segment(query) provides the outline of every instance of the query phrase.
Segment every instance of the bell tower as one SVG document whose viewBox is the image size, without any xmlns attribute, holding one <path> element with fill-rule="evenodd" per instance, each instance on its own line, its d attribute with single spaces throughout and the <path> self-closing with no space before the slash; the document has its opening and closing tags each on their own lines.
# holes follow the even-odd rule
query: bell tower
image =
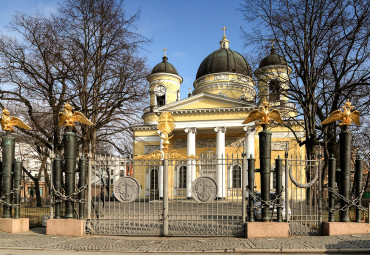
<svg viewBox="0 0 370 255">
<path fill-rule="evenodd" d="M 166 54 L 167 49 L 165 47 L 164 51 L 164 55 L 162 58 L 162 62 L 156 65 L 153 69 L 151 73 L 147 78 L 150 84 L 150 106 L 151 110 L 168 104 L 179 100 L 180 92 L 180 86 L 183 80 L 181 76 L 179 76 L 177 71 L 173 65 L 169 63 Z"/>
<path fill-rule="evenodd" d="M 284 57 L 277 54 L 273 44 L 270 51 L 270 54 L 261 61 L 259 67 L 255 72 L 255 76 L 257 77 L 258 81 L 258 101 L 262 103 L 265 99 L 273 105 L 281 105 L 287 103 L 288 99 L 285 92 L 289 87 L 289 75 L 291 74 L 292 70 L 288 65 Z"/>
<path fill-rule="evenodd" d="M 144 122 L 147 119 L 154 119 L 149 117 L 150 113 L 153 113 L 157 111 L 157 109 L 165 105 L 167 105 L 180 99 L 180 86 L 183 80 L 179 75 L 175 67 L 170 63 L 168 61 L 166 54 L 167 49 L 165 47 L 164 51 L 164 55 L 162 58 L 162 62 L 158 63 L 152 70 L 151 74 L 146 77 L 149 82 L 150 88 L 150 105 L 149 110 L 145 111 L 144 109 Z"/>
</svg>

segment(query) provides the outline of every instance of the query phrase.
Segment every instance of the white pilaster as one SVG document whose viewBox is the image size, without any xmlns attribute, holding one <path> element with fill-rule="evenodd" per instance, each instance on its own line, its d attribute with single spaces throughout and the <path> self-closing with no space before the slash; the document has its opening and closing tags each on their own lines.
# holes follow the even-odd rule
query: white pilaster
<svg viewBox="0 0 370 255">
<path fill-rule="evenodd" d="M 159 166 L 158 179 L 158 186 L 159 196 L 161 200 L 163 197 L 163 165 L 161 165 Z M 160 143 L 160 150 L 162 150 L 163 146 L 163 141 L 161 138 Z"/>
<path fill-rule="evenodd" d="M 226 194 L 226 182 L 225 177 L 226 179 L 225 171 L 226 167 L 225 166 L 225 137 L 226 127 L 215 127 L 213 131 L 217 132 L 216 145 L 217 162 L 216 181 L 218 187 L 217 193 L 217 197 L 220 198 L 225 198 Z"/>
<path fill-rule="evenodd" d="M 187 198 L 191 198 L 191 186 L 192 182 L 196 179 L 196 175 L 195 160 L 189 158 L 187 168 L 186 190 L 186 194 Z M 196 142 L 195 138 L 196 132 L 196 128 L 185 128 L 185 132 L 187 133 L 187 154 L 188 156 L 192 155 L 195 156 L 196 154 Z"/>
</svg>

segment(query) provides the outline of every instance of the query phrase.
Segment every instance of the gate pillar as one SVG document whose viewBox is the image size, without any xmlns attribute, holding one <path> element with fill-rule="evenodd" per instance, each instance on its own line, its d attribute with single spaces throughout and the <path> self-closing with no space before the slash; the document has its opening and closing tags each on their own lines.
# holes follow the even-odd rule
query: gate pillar
<svg viewBox="0 0 370 255">
<path fill-rule="evenodd" d="M 264 201 L 270 201 L 270 187 L 271 165 L 271 132 L 267 131 L 267 124 L 262 124 L 263 131 L 259 132 L 260 162 L 261 185 L 261 197 L 263 201 L 262 203 L 262 214 L 261 221 L 269 221 L 270 219 L 269 212 L 270 208 Z"/>
<path fill-rule="evenodd" d="M 80 199 L 79 206 L 79 219 L 82 220 L 85 218 L 85 194 L 84 187 L 86 183 L 86 174 L 87 162 L 84 156 L 83 155 L 79 162 L 79 182 L 78 187 L 80 191 L 79 196 L 79 201 Z"/>
<path fill-rule="evenodd" d="M 64 146 L 65 150 L 64 154 L 65 164 L 65 182 L 66 186 L 65 193 L 66 191 L 66 196 L 71 196 L 74 192 L 75 188 L 76 162 L 76 152 L 77 148 L 76 143 L 76 134 L 72 131 L 72 127 L 67 127 L 67 131 L 64 135 Z M 72 201 L 66 201 L 66 218 L 73 218 L 73 210 Z"/>
<path fill-rule="evenodd" d="M 3 177 L 2 186 L 2 195 L 9 194 L 11 193 L 12 187 L 12 170 L 14 161 L 15 149 L 15 139 L 13 135 L 11 135 L 10 131 L 6 131 L 6 135 L 2 138 L 2 179 Z M 4 202 L 3 209 L 3 218 L 11 218 L 12 216 L 12 211 L 11 207 L 6 204 L 11 204 L 11 196 L 9 196 L 4 199 L 5 203 Z"/>
<path fill-rule="evenodd" d="M 15 192 L 15 197 L 14 203 L 15 201 L 16 206 L 14 209 L 14 218 L 16 219 L 20 218 L 20 212 L 21 194 L 21 189 L 20 191 L 21 185 L 21 176 L 22 166 L 22 162 L 18 157 L 17 159 L 14 163 L 14 189 L 18 191 Z"/>
<path fill-rule="evenodd" d="M 341 193 L 346 199 L 350 199 L 350 176 L 351 156 L 351 152 L 352 134 L 348 129 L 348 125 L 342 125 L 342 130 L 340 134 L 339 133 L 340 139 L 340 154 L 341 184 Z M 340 222 L 350 222 L 349 215 L 349 207 L 343 211 L 340 211 Z M 347 202 L 341 199 L 341 207 L 346 206 Z"/>
<path fill-rule="evenodd" d="M 340 120 L 341 132 L 339 135 L 340 149 L 340 167 L 341 171 L 340 176 L 340 187 L 339 185 L 340 194 L 346 199 L 341 199 L 341 208 L 345 207 L 348 203 L 347 202 L 350 198 L 350 177 L 351 157 L 351 153 L 352 135 L 348 128 L 348 127 L 353 121 L 356 125 L 360 125 L 359 115 L 360 116 L 359 111 L 355 111 L 351 112 L 352 109 L 355 108 L 348 100 L 342 107 L 344 111 L 338 110 L 331 113 L 321 124 L 324 125 Z M 349 207 L 343 210 L 345 211 L 340 211 L 340 222 L 349 222 Z"/>
<path fill-rule="evenodd" d="M 330 222 L 334 222 L 334 211 L 333 211 L 335 208 L 335 199 L 333 191 L 335 187 L 335 175 L 336 169 L 335 171 L 336 165 L 336 159 L 335 159 L 333 154 L 331 154 L 328 164 L 328 183 L 329 187 L 331 190 L 329 193 L 329 217 L 328 221 Z"/>
<path fill-rule="evenodd" d="M 61 198 L 60 194 L 61 190 L 62 177 L 61 160 L 58 154 L 57 154 L 53 162 L 53 184 L 55 191 L 53 192 L 55 197 L 54 196 L 55 206 L 55 214 L 54 218 L 56 219 L 60 219 L 61 218 L 60 214 Z"/>
<path fill-rule="evenodd" d="M 358 153 L 356 157 L 355 170 L 355 178 L 356 186 L 355 195 L 359 200 L 358 204 L 361 205 L 362 203 L 362 195 L 363 169 L 363 160 L 361 159 L 359 154 Z M 355 221 L 357 222 L 361 222 L 361 211 L 359 207 L 356 207 L 356 217 Z"/>
<path fill-rule="evenodd" d="M 248 157 L 248 188 L 251 194 L 249 194 L 249 199 L 248 204 L 249 202 L 248 209 L 248 220 L 249 222 L 253 222 L 254 220 L 254 210 L 253 212 L 254 206 L 254 195 L 253 197 L 254 191 L 255 172 L 255 159 L 254 159 L 252 154 L 251 154 L 249 159 Z"/>
<path fill-rule="evenodd" d="M 282 199 L 281 197 L 283 189 L 282 180 L 282 172 L 283 166 L 282 161 L 284 160 L 280 158 L 280 156 L 278 156 L 278 158 L 274 161 L 276 161 L 276 195 L 280 197 L 278 201 L 279 206 L 277 208 L 277 221 L 280 222 L 282 221 Z"/>
</svg>

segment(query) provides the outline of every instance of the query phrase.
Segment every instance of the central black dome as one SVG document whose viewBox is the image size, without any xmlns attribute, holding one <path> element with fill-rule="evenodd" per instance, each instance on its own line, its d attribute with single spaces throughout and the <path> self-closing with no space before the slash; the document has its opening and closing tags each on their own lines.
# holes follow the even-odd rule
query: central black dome
<svg viewBox="0 0 370 255">
<path fill-rule="evenodd" d="M 197 72 L 196 79 L 208 74 L 224 72 L 237 73 L 252 77 L 252 71 L 250 66 L 243 56 L 239 53 L 235 51 L 231 50 L 227 48 L 222 48 L 215 51 L 206 57 L 202 62 L 199 67 Z"/>
</svg>

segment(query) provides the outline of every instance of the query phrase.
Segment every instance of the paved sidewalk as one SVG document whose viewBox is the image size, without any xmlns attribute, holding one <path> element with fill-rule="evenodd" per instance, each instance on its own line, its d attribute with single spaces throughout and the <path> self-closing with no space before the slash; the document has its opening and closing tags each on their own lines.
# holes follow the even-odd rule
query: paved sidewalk
<svg viewBox="0 0 370 255">
<path fill-rule="evenodd" d="M 192 238 L 188 237 L 137 237 L 115 236 L 99 236 L 71 237 L 49 236 L 45 235 L 45 228 L 38 228 L 26 233 L 16 234 L 11 234 L 0 232 L 0 254 L 33 254 L 24 252 L 7 253 L 8 250 L 18 251 L 34 250 L 41 254 L 50 254 L 40 252 L 42 251 L 54 250 L 53 254 L 60 254 L 61 250 L 76 251 L 86 251 L 95 251 L 117 253 L 146 253 L 150 252 L 155 253 L 218 253 L 223 252 L 238 253 L 262 253 L 266 254 L 281 253 L 295 253 L 293 254 L 308 253 L 316 254 L 323 253 L 347 253 L 370 254 L 370 234 L 358 235 L 351 235 L 331 237 L 323 236 L 312 236 L 281 238 L 251 239 L 226 237 L 228 238 L 196 237 Z"/>
</svg>

